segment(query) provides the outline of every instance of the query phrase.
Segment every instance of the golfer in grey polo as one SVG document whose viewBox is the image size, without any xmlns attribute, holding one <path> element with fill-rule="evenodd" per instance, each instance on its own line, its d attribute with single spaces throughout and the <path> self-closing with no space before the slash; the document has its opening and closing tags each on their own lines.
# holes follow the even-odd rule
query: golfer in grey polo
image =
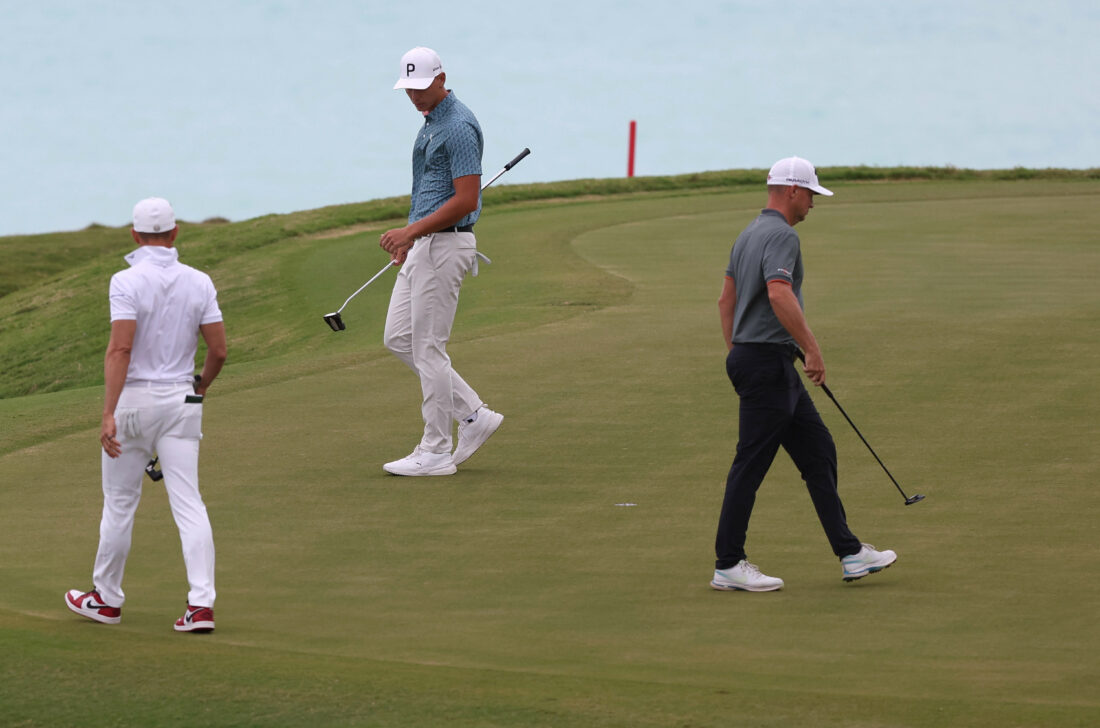
<svg viewBox="0 0 1100 728">
<path fill-rule="evenodd" d="M 732 342 L 751 343 L 795 344 L 794 338 L 779 321 L 770 303 L 766 288 L 771 281 L 780 281 L 789 285 L 800 307 L 803 303 L 801 291 L 803 269 L 798 236 L 783 214 L 773 209 L 765 209 L 741 234 L 732 249 L 726 275 L 738 283 L 736 305 L 733 321 L 737 324 L 732 337 Z"/>
<path fill-rule="evenodd" d="M 721 325 L 728 352 L 725 370 L 739 397 L 739 436 L 735 457 L 729 472 L 715 541 L 716 561 L 711 587 L 718 590 L 771 591 L 784 587 L 782 579 L 766 575 L 746 559 L 745 542 L 757 491 L 781 446 L 790 455 L 805 482 L 832 550 L 842 563 L 842 577 L 848 582 L 889 567 L 897 558 L 892 550 L 877 551 L 851 534 L 837 488 L 837 461 L 835 445 L 793 363 L 800 349 L 805 355 L 805 372 L 812 383 L 820 386 L 826 380 L 822 353 L 804 315 L 802 298 L 803 266 L 799 238 L 793 227 L 809 214 L 815 195 L 833 195 L 819 184 L 814 167 L 804 159 L 793 157 L 778 161 L 768 175 L 768 205 L 739 236 L 732 249 L 719 304 Z"/>
</svg>

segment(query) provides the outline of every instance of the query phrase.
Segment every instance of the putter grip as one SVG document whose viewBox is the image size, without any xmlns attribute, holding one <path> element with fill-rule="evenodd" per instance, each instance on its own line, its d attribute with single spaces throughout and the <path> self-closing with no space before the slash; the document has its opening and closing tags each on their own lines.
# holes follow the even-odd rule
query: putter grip
<svg viewBox="0 0 1100 728">
<path fill-rule="evenodd" d="M 511 169 L 515 165 L 520 162 L 523 158 L 530 154 L 530 148 L 525 148 L 524 150 L 508 163 L 505 165 L 504 170 L 506 171 Z"/>
<path fill-rule="evenodd" d="M 839 408 L 839 403 L 837 403 L 835 398 L 830 390 L 826 384 L 822 383 L 820 386 L 827 396 L 835 402 Z M 801 349 L 797 349 L 796 356 L 798 360 L 805 364 L 805 356 Z"/>
</svg>

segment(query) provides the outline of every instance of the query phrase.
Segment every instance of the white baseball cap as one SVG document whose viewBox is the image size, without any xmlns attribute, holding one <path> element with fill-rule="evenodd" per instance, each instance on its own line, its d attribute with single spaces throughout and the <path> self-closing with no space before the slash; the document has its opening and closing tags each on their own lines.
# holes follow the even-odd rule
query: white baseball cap
<svg viewBox="0 0 1100 728">
<path fill-rule="evenodd" d="M 177 227 L 173 209 L 166 199 L 153 197 L 145 199 L 137 203 L 133 210 L 133 230 L 140 233 L 156 233 L 167 232 Z"/>
<path fill-rule="evenodd" d="M 814 166 L 807 160 L 795 156 L 780 160 L 774 164 L 768 174 L 767 183 L 771 185 L 797 186 L 809 189 L 818 194 L 832 197 L 833 193 L 820 185 Z"/>
<path fill-rule="evenodd" d="M 417 47 L 410 50 L 403 55 L 400 64 L 400 71 L 399 78 L 393 89 L 426 89 L 443 70 L 442 64 L 438 55 L 434 50 L 424 47 Z"/>
</svg>

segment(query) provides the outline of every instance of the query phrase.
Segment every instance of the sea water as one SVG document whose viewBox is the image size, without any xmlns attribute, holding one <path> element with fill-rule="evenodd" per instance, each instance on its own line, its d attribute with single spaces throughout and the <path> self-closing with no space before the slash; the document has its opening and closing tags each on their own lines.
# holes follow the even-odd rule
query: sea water
<svg viewBox="0 0 1100 728">
<path fill-rule="evenodd" d="M 414 45 L 429 45 L 441 54 L 450 88 L 477 114 L 485 134 L 485 173 L 492 174 L 526 146 L 533 152 L 498 184 L 625 176 L 629 121 L 637 121 L 636 175 L 659 175 L 744 167 L 762 168 L 793 153 L 827 165 L 951 165 L 976 168 L 1100 166 L 1100 43 L 1100 4 L 1089 0 L 1035 3 L 988 0 L 842 0 L 792 3 L 557 0 L 553 2 L 314 0 L 68 1 L 0 2 L 0 235 L 77 229 L 92 223 L 124 225 L 134 202 L 151 194 L 170 198 L 181 219 L 197 221 L 217 216 L 236 219 L 409 193 L 411 144 L 421 120 L 403 92 L 392 90 L 402 53 Z"/>
</svg>

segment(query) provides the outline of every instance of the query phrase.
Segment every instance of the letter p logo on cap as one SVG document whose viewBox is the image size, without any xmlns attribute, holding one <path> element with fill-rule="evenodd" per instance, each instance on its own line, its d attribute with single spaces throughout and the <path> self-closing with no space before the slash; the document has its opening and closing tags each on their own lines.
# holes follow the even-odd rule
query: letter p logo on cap
<svg viewBox="0 0 1100 728">
<path fill-rule="evenodd" d="M 405 53 L 401 60 L 401 72 L 393 89 L 413 89 L 422 90 L 428 88 L 439 74 L 443 73 L 443 67 L 438 55 L 432 49 L 423 47 L 416 47 Z"/>
</svg>

